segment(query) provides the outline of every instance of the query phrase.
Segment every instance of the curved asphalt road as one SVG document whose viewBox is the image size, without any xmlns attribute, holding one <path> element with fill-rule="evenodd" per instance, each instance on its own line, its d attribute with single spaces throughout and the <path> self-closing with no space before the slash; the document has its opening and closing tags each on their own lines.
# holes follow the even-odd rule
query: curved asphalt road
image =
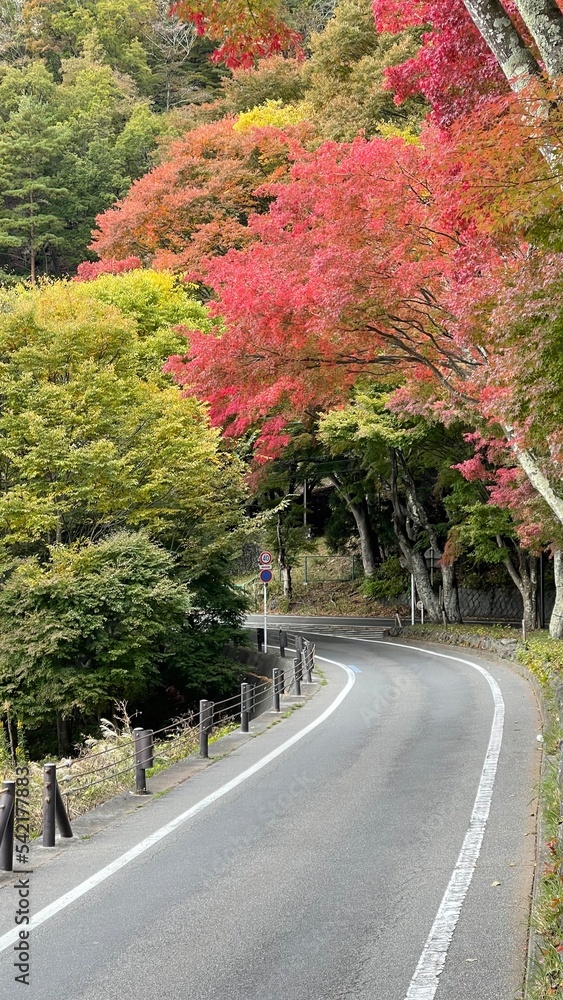
<svg viewBox="0 0 563 1000">
<path fill-rule="evenodd" d="M 0 893 L 0 999 L 27 996 L 37 1000 L 275 1000 L 404 1000 L 466 834 L 486 755 L 493 716 L 493 699 L 485 677 L 469 666 L 389 642 L 377 643 L 318 637 L 317 653 L 355 668 L 353 685 L 334 713 L 278 757 L 32 932 L 30 940 L 31 987 L 15 984 L 14 953 L 6 935 L 14 926 L 15 890 L 5 886 Z M 483 663 L 500 685 L 506 709 L 503 742 L 489 818 L 479 860 L 435 994 L 438 1000 L 513 1000 L 521 996 L 534 851 L 534 803 L 538 765 L 538 712 L 528 683 L 519 676 L 464 651 L 461 657 Z M 301 710 L 222 760 L 87 842 L 79 843 L 31 874 L 31 909 L 34 914 L 255 763 L 319 717 L 352 680 L 339 666 L 321 663 L 329 681 Z"/>
</svg>

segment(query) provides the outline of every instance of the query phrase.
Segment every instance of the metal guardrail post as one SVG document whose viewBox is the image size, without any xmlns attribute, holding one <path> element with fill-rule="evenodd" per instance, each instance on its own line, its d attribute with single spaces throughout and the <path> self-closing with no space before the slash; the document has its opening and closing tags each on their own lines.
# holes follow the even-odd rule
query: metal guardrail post
<svg viewBox="0 0 563 1000">
<path fill-rule="evenodd" d="M 55 847 L 56 800 L 56 765 L 53 763 L 44 764 L 43 775 L 43 847 Z"/>
<path fill-rule="evenodd" d="M 285 652 L 288 645 L 288 638 L 286 630 L 279 630 L 279 640 L 280 656 L 285 659 Z"/>
<path fill-rule="evenodd" d="M 249 685 L 246 683 L 241 683 L 241 733 L 249 733 L 249 722 L 248 699 L 248 691 Z"/>
<path fill-rule="evenodd" d="M 199 753 L 201 757 L 206 758 L 209 756 L 208 749 L 209 733 L 212 727 L 213 713 L 213 702 L 203 698 L 200 702 L 199 743 Z"/>
<path fill-rule="evenodd" d="M 138 727 L 133 730 L 135 753 L 135 794 L 147 794 L 146 781 L 146 771 L 153 763 L 153 731 Z"/>
<path fill-rule="evenodd" d="M 0 796 L 0 870 L 5 871 L 13 871 L 14 812 L 15 812 L 15 781 L 3 781 Z"/>
<path fill-rule="evenodd" d="M 276 712 L 280 712 L 280 689 L 279 685 L 280 681 L 280 672 L 279 668 L 273 668 L 273 710 Z"/>
<path fill-rule="evenodd" d="M 261 652 L 263 648 L 264 642 L 264 628 L 256 628 L 257 638 L 257 643 L 258 651 Z"/>
<path fill-rule="evenodd" d="M 305 641 L 302 636 L 296 634 L 295 639 L 295 649 L 297 654 L 303 653 L 304 645 Z"/>
<path fill-rule="evenodd" d="M 308 684 L 312 683 L 311 673 L 313 666 L 313 648 L 311 643 L 306 642 L 304 654 L 305 679 Z"/>
<path fill-rule="evenodd" d="M 295 687 L 296 695 L 300 696 L 301 694 L 302 661 L 302 656 L 301 651 L 294 660 L 294 667 Z"/>
</svg>

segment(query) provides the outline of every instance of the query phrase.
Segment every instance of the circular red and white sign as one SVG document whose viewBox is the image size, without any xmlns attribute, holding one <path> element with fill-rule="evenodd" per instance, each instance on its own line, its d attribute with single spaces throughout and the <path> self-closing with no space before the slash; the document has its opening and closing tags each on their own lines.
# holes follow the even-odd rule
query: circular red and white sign
<svg viewBox="0 0 563 1000">
<path fill-rule="evenodd" d="M 260 553 L 259 560 L 260 565 L 269 566 L 272 562 L 272 553 L 266 550 Z"/>
</svg>

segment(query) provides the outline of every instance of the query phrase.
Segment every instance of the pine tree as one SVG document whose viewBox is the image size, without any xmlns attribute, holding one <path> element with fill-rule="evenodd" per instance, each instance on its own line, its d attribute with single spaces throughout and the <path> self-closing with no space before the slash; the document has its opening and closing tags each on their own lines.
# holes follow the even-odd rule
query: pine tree
<svg viewBox="0 0 563 1000">
<path fill-rule="evenodd" d="M 69 141 L 69 134 L 66 127 L 51 121 L 42 102 L 33 96 L 23 95 L 17 111 L 10 118 L 0 137 L 0 187 L 2 202 L 0 213 L 0 250 L 17 249 L 26 259 L 32 284 L 36 280 L 38 254 L 42 251 L 47 255 L 51 249 L 60 244 L 64 223 L 56 209 L 57 200 L 69 193 L 65 188 L 58 186 L 54 175 L 57 163 Z"/>
</svg>

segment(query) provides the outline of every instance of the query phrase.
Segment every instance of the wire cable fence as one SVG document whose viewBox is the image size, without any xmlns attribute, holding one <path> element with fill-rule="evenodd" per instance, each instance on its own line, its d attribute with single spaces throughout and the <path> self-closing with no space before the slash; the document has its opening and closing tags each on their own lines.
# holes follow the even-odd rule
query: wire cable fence
<svg viewBox="0 0 563 1000">
<path fill-rule="evenodd" d="M 55 847 L 57 826 L 62 838 L 72 838 L 71 820 L 117 794 L 129 790 L 138 795 L 147 794 L 147 772 L 153 773 L 199 751 L 199 757 L 208 758 L 211 740 L 238 727 L 243 734 L 249 732 L 251 722 L 269 710 L 278 713 L 282 710 L 281 699 L 286 692 L 300 694 L 303 681 L 310 681 L 314 662 L 314 645 L 295 633 L 279 633 L 280 657 L 274 667 L 265 659 L 264 666 L 271 676 L 249 674 L 237 693 L 214 702 L 202 698 L 198 711 L 181 716 L 156 730 L 137 728 L 131 730 L 129 718 L 125 715 L 125 732 L 118 732 L 111 722 L 107 724 L 113 731 L 105 736 L 112 744 L 100 749 L 96 746 L 74 758 L 69 758 L 59 763 L 30 766 L 30 778 L 36 793 L 42 792 L 42 814 L 35 819 L 42 831 L 44 847 Z M 11 787 L 4 790 L 0 805 L 0 870 L 13 870 L 14 836 L 12 821 L 14 808 L 10 798 L 12 782 L 4 782 Z M 296 658 L 284 660 L 286 648 L 296 652 Z"/>
</svg>

